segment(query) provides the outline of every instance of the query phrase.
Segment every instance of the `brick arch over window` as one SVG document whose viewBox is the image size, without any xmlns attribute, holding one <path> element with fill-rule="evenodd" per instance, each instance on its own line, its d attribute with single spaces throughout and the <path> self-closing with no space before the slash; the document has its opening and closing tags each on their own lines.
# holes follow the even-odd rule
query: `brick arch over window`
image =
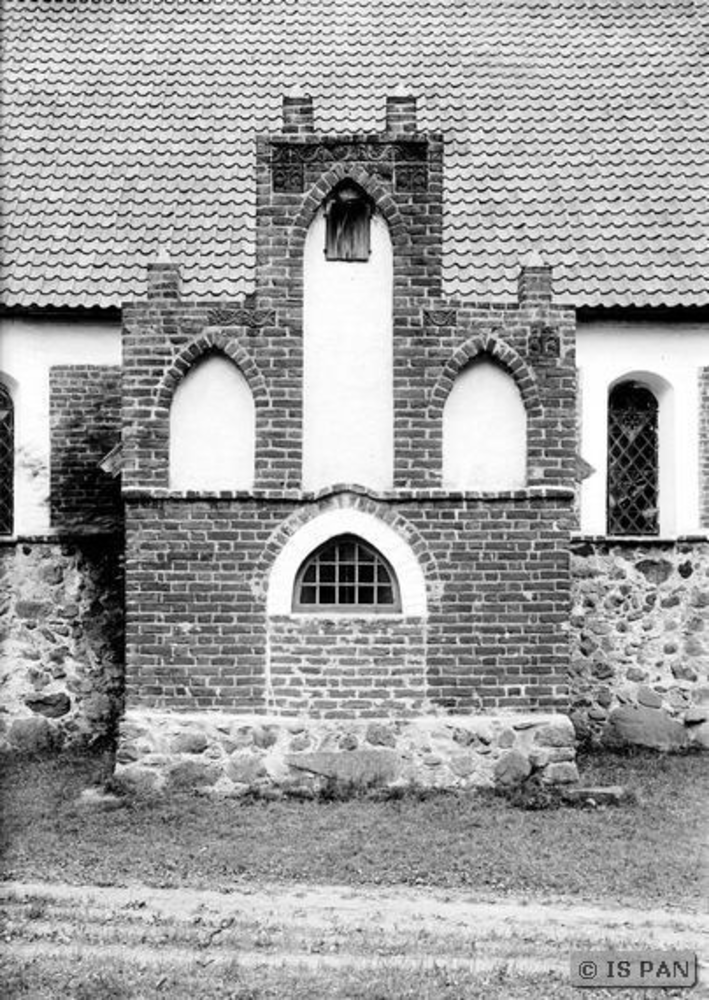
<svg viewBox="0 0 709 1000">
<path fill-rule="evenodd" d="M 432 420 L 440 421 L 445 404 L 458 374 L 473 361 L 485 357 L 496 362 L 509 373 L 516 383 L 529 417 L 537 416 L 541 411 L 541 400 L 533 371 L 524 361 L 517 352 L 501 339 L 492 335 L 478 337 L 472 337 L 463 343 L 446 362 L 433 387 L 430 398 L 429 415 Z"/>
<path fill-rule="evenodd" d="M 293 513 L 273 533 L 266 544 L 252 575 L 251 589 L 256 597 L 268 601 L 269 606 L 273 607 L 274 595 L 271 591 L 272 573 L 276 561 L 294 536 L 310 523 L 318 522 L 324 524 L 320 519 L 334 511 L 343 512 L 338 519 L 330 520 L 332 534 L 342 533 L 337 528 L 339 524 L 345 531 L 359 534 L 377 548 L 377 541 L 367 529 L 362 534 L 362 524 L 378 523 L 390 533 L 390 540 L 398 539 L 400 544 L 410 551 L 420 569 L 424 587 L 423 595 L 424 606 L 429 609 L 440 604 L 442 588 L 440 573 L 436 560 L 418 531 L 410 521 L 387 507 L 363 495 L 348 494 L 331 496 L 324 504 L 312 505 Z M 284 578 L 280 595 L 284 609 L 293 591 L 288 591 Z M 347 512 L 354 512 L 354 517 L 347 516 Z M 310 553 L 303 552 L 303 559 Z M 289 608 L 282 613 L 291 613 Z M 366 515 L 364 522 L 360 515 Z"/>
<path fill-rule="evenodd" d="M 362 189 L 370 198 L 387 223 L 395 252 L 400 251 L 410 246 L 410 241 L 404 220 L 392 195 L 370 174 L 360 166 L 351 164 L 337 164 L 323 174 L 314 186 L 305 195 L 299 211 L 292 224 L 289 240 L 289 252 L 297 259 L 301 259 L 308 230 L 316 214 L 332 191 L 343 181 L 350 180 Z"/>
<path fill-rule="evenodd" d="M 197 361 L 211 353 L 219 353 L 230 359 L 239 369 L 250 387 L 257 411 L 270 405 L 270 400 L 266 380 L 252 357 L 234 337 L 217 330 L 205 330 L 202 334 L 186 345 L 171 362 L 161 379 L 155 394 L 154 417 L 167 417 L 174 392 L 180 382 Z"/>
</svg>

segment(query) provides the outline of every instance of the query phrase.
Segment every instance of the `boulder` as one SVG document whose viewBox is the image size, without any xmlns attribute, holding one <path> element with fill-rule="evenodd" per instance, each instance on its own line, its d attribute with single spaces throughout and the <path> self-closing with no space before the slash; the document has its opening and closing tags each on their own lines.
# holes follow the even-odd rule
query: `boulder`
<svg viewBox="0 0 709 1000">
<path fill-rule="evenodd" d="M 203 786 L 214 785 L 220 776 L 220 769 L 206 762 L 198 760 L 189 760 L 178 763 L 169 770 L 168 780 L 173 787 L 186 790 L 193 789 Z"/>
<path fill-rule="evenodd" d="M 197 754 L 202 753 L 207 749 L 209 742 L 205 734 L 198 731 L 189 731 L 178 733 L 171 742 L 171 748 L 174 753 L 184 753 Z"/>
<path fill-rule="evenodd" d="M 71 708 L 71 700 L 65 692 L 59 692 L 59 693 L 29 696 L 25 697 L 25 704 L 34 712 L 49 718 L 59 718 L 67 714 Z"/>
<path fill-rule="evenodd" d="M 260 758 L 249 753 L 237 753 L 232 754 L 226 766 L 226 774 L 234 783 L 250 785 L 259 779 L 264 778 L 267 774 L 266 769 Z"/>
<path fill-rule="evenodd" d="M 643 684 L 637 691 L 637 700 L 640 705 L 650 708 L 660 708 L 662 705 L 662 698 L 651 688 Z"/>
<path fill-rule="evenodd" d="M 366 739 L 370 744 L 378 746 L 393 747 L 396 743 L 395 733 L 391 727 L 380 723 L 372 723 L 367 727 Z"/>
<path fill-rule="evenodd" d="M 579 780 L 579 776 L 576 764 L 571 762 L 555 762 L 550 764 L 544 769 L 543 776 L 544 782 L 550 784 L 570 784 L 575 783 Z"/>
<path fill-rule="evenodd" d="M 496 786 L 509 787 L 522 783 L 531 773 L 532 767 L 527 757 L 518 750 L 510 750 L 499 757 L 494 766 L 494 775 Z"/>
<path fill-rule="evenodd" d="M 602 742 L 609 746 L 638 745 L 665 751 L 678 749 L 685 745 L 687 738 L 684 726 L 660 710 L 643 706 L 624 705 L 610 712 L 609 720 L 602 735 Z"/>
<path fill-rule="evenodd" d="M 378 784 L 383 785 L 392 782 L 399 776 L 401 765 L 397 754 L 390 750 L 354 750 L 345 753 L 334 751 L 324 751 L 309 753 L 287 754 L 285 760 L 289 767 L 296 772 L 303 772 L 362 785 Z"/>
</svg>

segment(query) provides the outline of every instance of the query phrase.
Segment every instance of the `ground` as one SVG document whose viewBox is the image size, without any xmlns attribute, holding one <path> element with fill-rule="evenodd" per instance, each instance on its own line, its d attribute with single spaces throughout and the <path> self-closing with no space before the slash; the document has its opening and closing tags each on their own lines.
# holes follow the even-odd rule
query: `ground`
<svg viewBox="0 0 709 1000">
<path fill-rule="evenodd" d="M 701 952 L 709 927 L 702 903 L 701 854 L 705 831 L 707 769 L 702 758 L 639 757 L 591 760 L 586 771 L 592 779 L 626 777 L 636 794 L 625 806 L 605 809 L 524 809 L 508 799 L 439 796 L 377 801 L 215 803 L 195 795 L 158 803 L 136 801 L 106 812 L 80 805 L 76 794 L 99 765 L 80 761 L 72 770 L 49 761 L 24 769 L 25 781 L 6 792 L 6 880 L 2 892 L 6 923 L 5 996 L 91 998 L 171 997 L 296 998 L 483 998 L 640 997 L 643 991 L 573 991 L 568 984 L 569 951 L 585 949 L 671 948 Z M 691 998 L 709 996 L 706 983 L 691 991 Z M 678 995 L 655 989 L 648 996 Z"/>
</svg>

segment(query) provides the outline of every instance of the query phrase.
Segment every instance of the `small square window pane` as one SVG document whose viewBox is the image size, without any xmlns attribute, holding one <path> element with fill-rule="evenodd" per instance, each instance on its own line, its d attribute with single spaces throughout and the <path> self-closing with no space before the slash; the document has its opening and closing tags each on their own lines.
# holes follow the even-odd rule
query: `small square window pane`
<svg viewBox="0 0 709 1000">
<path fill-rule="evenodd" d="M 384 565 L 380 563 L 377 566 L 377 579 L 379 583 L 383 583 L 388 584 L 390 581 L 390 575 Z"/>
<path fill-rule="evenodd" d="M 374 582 L 374 573 L 375 567 L 371 564 L 363 564 L 361 562 L 358 568 L 359 572 L 359 582 L 370 583 Z"/>
<path fill-rule="evenodd" d="M 337 591 L 334 586 L 320 586 L 320 599 L 319 603 L 332 605 L 336 603 L 336 595 Z"/>
<path fill-rule="evenodd" d="M 317 603 L 317 588 L 314 586 L 302 586 L 300 594 L 300 604 L 313 604 Z"/>
<path fill-rule="evenodd" d="M 356 588 L 353 586 L 341 586 L 339 589 L 339 603 L 350 605 L 356 603 Z"/>
<path fill-rule="evenodd" d="M 374 596 L 375 588 L 371 586 L 361 586 L 358 588 L 359 594 L 359 604 L 370 605 L 374 604 Z"/>
<path fill-rule="evenodd" d="M 315 564 L 311 564 L 305 571 L 302 578 L 303 583 L 315 583 L 317 579 L 317 568 Z"/>
<path fill-rule="evenodd" d="M 393 594 L 391 586 L 379 586 L 377 589 L 377 604 L 393 604 Z"/>
<path fill-rule="evenodd" d="M 354 583 L 356 578 L 356 568 L 354 564 L 340 564 L 339 569 L 339 580 L 343 583 Z"/>
<path fill-rule="evenodd" d="M 336 579 L 336 568 L 334 564 L 322 563 L 320 565 L 320 582 L 334 583 Z"/>
<path fill-rule="evenodd" d="M 355 549 L 356 547 L 354 542 L 343 542 L 339 544 L 337 551 L 338 553 L 338 558 L 340 562 L 353 562 L 355 559 Z"/>
</svg>

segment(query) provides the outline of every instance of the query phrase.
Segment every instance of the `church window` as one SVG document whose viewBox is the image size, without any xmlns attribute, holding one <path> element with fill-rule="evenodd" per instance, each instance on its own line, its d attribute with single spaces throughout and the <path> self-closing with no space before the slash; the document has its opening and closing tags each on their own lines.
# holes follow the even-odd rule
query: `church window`
<svg viewBox="0 0 709 1000">
<path fill-rule="evenodd" d="M 608 455 L 607 498 L 608 533 L 612 535 L 655 535 L 659 533 L 658 505 L 659 497 L 658 400 L 650 389 L 635 381 L 625 381 L 614 387 L 609 395 L 608 414 Z"/>
<path fill-rule="evenodd" d="M 296 577 L 293 602 L 293 611 L 392 613 L 400 611 L 401 607 L 398 585 L 393 570 L 378 552 L 354 535 L 343 535 L 328 541 L 306 559 Z"/>
<path fill-rule="evenodd" d="M 326 226 L 326 237 L 325 256 L 328 261 L 368 261 L 371 252 L 370 235 L 371 204 L 364 192 L 352 183 L 346 183 L 337 187 L 325 204 Z"/>
<path fill-rule="evenodd" d="M 0 383 L 0 535 L 12 534 L 14 523 L 13 515 L 14 503 L 14 409 L 12 399 L 6 387 Z"/>
</svg>

